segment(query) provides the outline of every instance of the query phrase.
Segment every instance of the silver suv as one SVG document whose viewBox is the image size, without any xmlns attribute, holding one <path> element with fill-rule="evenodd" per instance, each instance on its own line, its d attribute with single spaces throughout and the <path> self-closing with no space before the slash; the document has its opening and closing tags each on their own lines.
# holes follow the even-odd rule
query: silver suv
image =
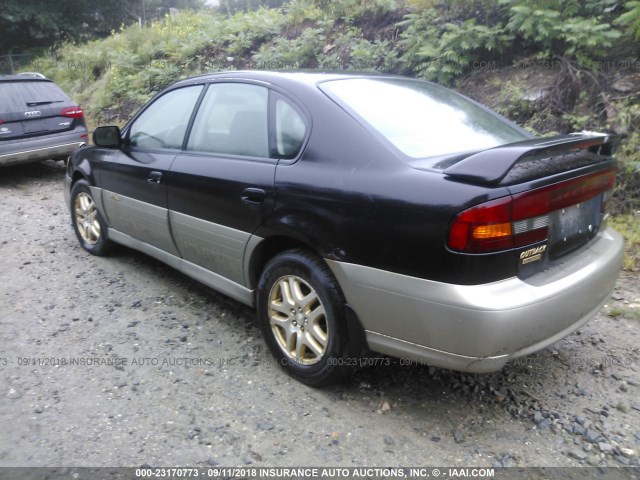
<svg viewBox="0 0 640 480">
<path fill-rule="evenodd" d="M 74 102 L 52 81 L 37 73 L 0 76 L 0 166 L 33 162 L 49 159 L 66 159 L 71 152 L 86 144 L 88 136 L 83 110 Z"/>
</svg>

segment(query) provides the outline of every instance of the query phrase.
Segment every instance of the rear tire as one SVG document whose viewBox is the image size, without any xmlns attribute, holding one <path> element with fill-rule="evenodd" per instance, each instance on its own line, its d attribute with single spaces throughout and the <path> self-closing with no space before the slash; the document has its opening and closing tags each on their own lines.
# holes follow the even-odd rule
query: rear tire
<svg viewBox="0 0 640 480">
<path fill-rule="evenodd" d="M 302 383 L 316 387 L 323 386 L 337 381 L 352 369 L 348 358 L 349 342 L 343 295 L 331 271 L 321 258 L 302 250 L 290 250 L 277 255 L 266 265 L 258 285 L 256 307 L 262 333 L 271 352 L 287 373 Z"/>
<path fill-rule="evenodd" d="M 83 248 L 90 253 L 97 256 L 102 256 L 108 253 L 114 244 L 108 239 L 107 229 L 107 225 L 97 207 L 88 184 L 85 180 L 79 180 L 72 186 L 70 197 L 70 205 L 73 228 L 80 243 Z"/>
</svg>

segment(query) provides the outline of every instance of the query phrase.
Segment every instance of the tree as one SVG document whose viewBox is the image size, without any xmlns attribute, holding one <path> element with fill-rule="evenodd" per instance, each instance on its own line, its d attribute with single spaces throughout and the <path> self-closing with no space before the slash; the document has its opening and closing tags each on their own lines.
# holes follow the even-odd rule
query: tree
<svg viewBox="0 0 640 480">
<path fill-rule="evenodd" d="M 108 36 L 112 30 L 117 29 L 123 24 L 127 25 L 143 17 L 147 21 L 165 14 L 172 8 L 188 8 L 195 9 L 204 7 L 204 0 L 103 0 L 99 2 L 89 2 L 81 0 L 3 0 L 3 7 L 0 11 L 0 54 L 13 53 L 33 48 L 52 47 L 64 41 L 83 42 L 93 39 Z"/>
</svg>

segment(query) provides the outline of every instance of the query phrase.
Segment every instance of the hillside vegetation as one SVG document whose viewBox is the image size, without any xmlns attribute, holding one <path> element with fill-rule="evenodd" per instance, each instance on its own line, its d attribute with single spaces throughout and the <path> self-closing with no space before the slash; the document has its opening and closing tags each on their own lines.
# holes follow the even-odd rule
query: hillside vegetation
<svg viewBox="0 0 640 480">
<path fill-rule="evenodd" d="M 616 200 L 616 212 L 629 214 L 633 225 L 638 222 L 640 206 L 640 1 L 592 0 L 473 0 L 293 0 L 276 9 L 267 8 L 227 15 L 211 10 L 187 11 L 169 15 L 143 28 L 136 25 L 120 28 L 105 39 L 78 45 L 66 43 L 50 58 L 39 58 L 29 69 L 39 70 L 56 81 L 84 106 L 91 125 L 108 123 L 123 124 L 135 110 L 164 87 L 178 79 L 202 73 L 233 69 L 317 69 L 373 71 L 396 73 L 432 80 L 453 87 L 498 111 L 538 134 L 561 133 L 585 129 L 614 132 L 623 136 L 618 156 L 622 164 Z"/>
<path fill-rule="evenodd" d="M 163 16 L 173 8 L 204 8 L 204 0 L 145 0 L 141 1 L 121 0 L 102 0 L 98 2 L 89 2 L 85 0 L 3 0 L 0 13 L 0 59 L 6 55 L 17 55 L 16 61 L 37 51 L 42 51 L 42 47 L 52 48 L 66 41 L 82 42 L 107 36 L 113 27 L 118 27 L 123 23 L 144 22 Z"/>
</svg>

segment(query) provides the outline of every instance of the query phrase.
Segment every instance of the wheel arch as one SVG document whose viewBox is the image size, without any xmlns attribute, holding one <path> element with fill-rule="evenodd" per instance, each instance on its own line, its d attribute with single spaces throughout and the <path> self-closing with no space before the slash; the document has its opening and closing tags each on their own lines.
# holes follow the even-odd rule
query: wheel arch
<svg viewBox="0 0 640 480">
<path fill-rule="evenodd" d="M 80 180 L 84 180 L 88 182 L 89 182 L 89 178 L 87 174 L 85 172 L 78 170 L 74 170 L 71 176 L 71 189 L 75 183 Z"/>
<path fill-rule="evenodd" d="M 87 160 L 83 160 L 82 162 L 74 166 L 74 168 L 67 173 L 70 179 L 68 188 L 69 194 L 70 194 L 76 184 L 80 181 L 85 181 L 94 194 L 93 198 L 99 210 L 108 226 L 111 223 L 107 215 L 103 201 L 101 190 L 97 188 L 94 176 L 90 164 Z M 68 208 L 71 208 L 70 203 Z"/>
<path fill-rule="evenodd" d="M 262 239 L 250 252 L 246 252 L 251 256 L 245 262 L 247 266 L 245 275 L 247 286 L 253 290 L 257 287 L 260 277 L 267 263 L 275 256 L 287 250 L 298 249 L 306 250 L 320 256 L 317 251 L 308 244 L 298 239 L 292 237 L 281 235 L 277 235 Z"/>
<path fill-rule="evenodd" d="M 257 286 L 261 275 L 265 267 L 272 258 L 281 253 L 290 250 L 298 249 L 307 251 L 317 256 L 325 262 L 324 256 L 309 244 L 299 239 L 283 235 L 276 235 L 261 240 L 250 253 L 250 257 L 247 261 L 246 278 L 247 286 L 252 289 L 255 289 L 257 294 Z M 365 330 L 356 312 L 346 300 L 344 305 L 351 352 L 354 355 L 360 355 L 368 351 Z M 337 285 L 342 289 L 336 278 Z"/>
<path fill-rule="evenodd" d="M 74 172 L 75 174 L 71 178 L 76 180 L 71 183 L 69 191 L 69 205 L 74 231 L 82 247 L 92 255 L 102 256 L 107 254 L 112 249 L 113 244 L 108 235 L 108 225 L 99 209 L 100 197 L 96 195 L 89 182 L 78 172 Z M 76 203 L 81 194 L 87 198 L 83 201 Z M 82 221 L 82 227 L 78 224 Z"/>
<path fill-rule="evenodd" d="M 71 181 L 71 187 L 79 180 L 84 180 L 91 185 L 95 185 L 95 180 L 91 160 L 93 157 L 93 147 L 78 149 L 70 155 L 67 165 L 67 174 Z"/>
</svg>

